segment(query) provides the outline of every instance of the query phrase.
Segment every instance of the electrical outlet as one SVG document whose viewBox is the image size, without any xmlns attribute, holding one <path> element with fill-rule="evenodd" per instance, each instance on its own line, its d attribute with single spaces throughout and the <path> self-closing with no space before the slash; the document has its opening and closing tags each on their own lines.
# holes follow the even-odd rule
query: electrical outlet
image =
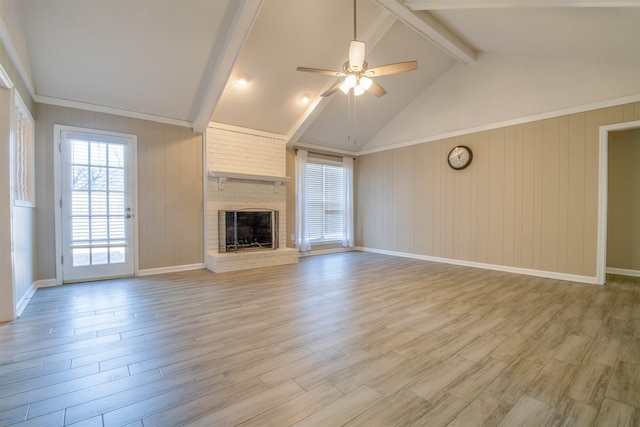
<svg viewBox="0 0 640 427">
<path fill-rule="evenodd" d="M 292 242 L 295 241 L 295 234 L 291 234 L 291 240 Z"/>
</svg>

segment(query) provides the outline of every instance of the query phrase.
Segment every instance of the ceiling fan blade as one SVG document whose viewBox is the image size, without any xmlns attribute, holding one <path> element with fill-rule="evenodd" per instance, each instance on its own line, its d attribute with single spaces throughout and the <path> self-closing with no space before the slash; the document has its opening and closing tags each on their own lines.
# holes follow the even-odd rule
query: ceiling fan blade
<svg viewBox="0 0 640 427">
<path fill-rule="evenodd" d="M 387 93 L 385 89 L 375 82 L 373 82 L 368 90 L 368 92 L 369 92 L 378 97 L 385 95 Z"/>
<path fill-rule="evenodd" d="M 417 61 L 408 61 L 385 65 L 367 70 L 365 74 L 368 76 L 382 76 L 400 73 L 410 71 L 417 69 Z"/>
<path fill-rule="evenodd" d="M 323 93 L 320 95 L 323 97 L 327 97 L 331 95 L 337 91 L 343 83 L 343 81 L 340 81 L 327 90 Z"/>
<path fill-rule="evenodd" d="M 316 73 L 334 76 L 346 76 L 346 74 L 342 72 L 330 70 L 314 68 L 304 67 L 297 67 L 297 71 Z"/>
</svg>

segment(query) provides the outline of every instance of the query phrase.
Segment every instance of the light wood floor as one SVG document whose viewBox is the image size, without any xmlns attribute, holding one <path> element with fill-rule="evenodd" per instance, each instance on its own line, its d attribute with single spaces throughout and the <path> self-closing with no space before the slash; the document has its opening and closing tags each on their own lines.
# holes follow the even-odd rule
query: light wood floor
<svg viewBox="0 0 640 427">
<path fill-rule="evenodd" d="M 302 259 L 297 265 L 221 274 L 199 271 L 50 288 L 38 291 L 20 319 L 0 326 L 0 425 L 165 426 L 189 425 L 206 426 L 411 426 L 466 426 L 487 425 L 516 426 L 640 426 L 640 280 L 613 276 L 609 285 L 601 287 L 355 252 Z"/>
</svg>

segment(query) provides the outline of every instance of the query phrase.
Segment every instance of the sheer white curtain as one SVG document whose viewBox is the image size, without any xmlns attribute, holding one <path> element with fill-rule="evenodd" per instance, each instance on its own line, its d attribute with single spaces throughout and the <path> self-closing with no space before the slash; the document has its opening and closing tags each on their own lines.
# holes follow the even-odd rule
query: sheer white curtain
<svg viewBox="0 0 640 427">
<path fill-rule="evenodd" d="M 307 173 L 307 151 L 298 149 L 296 155 L 296 163 L 295 161 L 296 170 L 296 245 L 299 251 L 310 251 L 311 247 L 307 219 L 307 191 L 306 187 Z"/>
<path fill-rule="evenodd" d="M 353 184 L 353 158 L 349 157 L 343 157 L 344 189 L 344 194 L 345 198 L 344 205 L 344 235 L 342 243 L 342 247 L 354 248 L 354 200 L 353 193 L 354 195 Z"/>
</svg>

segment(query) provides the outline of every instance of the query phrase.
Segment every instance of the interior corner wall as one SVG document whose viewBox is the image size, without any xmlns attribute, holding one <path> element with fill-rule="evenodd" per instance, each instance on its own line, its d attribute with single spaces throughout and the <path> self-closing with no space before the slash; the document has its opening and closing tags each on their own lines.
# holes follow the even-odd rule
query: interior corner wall
<svg viewBox="0 0 640 427">
<path fill-rule="evenodd" d="M 388 251 L 509 267 L 593 277 L 596 273 L 598 206 L 598 154 L 600 126 L 631 121 L 640 119 L 640 102 L 537 121 L 359 156 L 356 172 L 356 224 L 357 246 Z M 456 171 L 447 166 L 447 154 L 455 145 L 468 145 L 473 151 L 473 161 L 467 169 Z"/>
<path fill-rule="evenodd" d="M 286 148 L 286 176 L 290 177 L 286 185 L 286 217 L 286 246 L 290 248 L 295 248 L 295 243 L 294 238 L 291 237 L 295 235 L 296 213 L 296 190 L 295 167 L 295 151 L 291 148 Z"/>
<path fill-rule="evenodd" d="M 624 131 L 610 132 L 608 138 L 608 179 L 607 242 L 607 267 L 640 272 L 640 166 L 640 129 L 633 129 Z"/>
<path fill-rule="evenodd" d="M 140 270 L 204 263 L 204 231 L 202 134 L 194 133 L 188 128 L 107 114 L 44 104 L 36 104 L 36 167 L 38 171 L 36 179 L 37 231 L 37 280 L 56 278 L 54 207 L 55 203 L 53 193 L 54 171 L 54 124 L 65 125 L 137 135 L 138 255 Z"/>
<path fill-rule="evenodd" d="M 10 106 L 12 102 L 10 89 L 0 87 L 0 273 L 0 322 L 11 321 L 16 317 L 16 292 L 14 284 L 12 225 L 13 203 L 12 194 L 13 190 L 11 173 L 13 169 L 11 165 L 12 158 L 11 154 L 10 121 Z"/>
</svg>

